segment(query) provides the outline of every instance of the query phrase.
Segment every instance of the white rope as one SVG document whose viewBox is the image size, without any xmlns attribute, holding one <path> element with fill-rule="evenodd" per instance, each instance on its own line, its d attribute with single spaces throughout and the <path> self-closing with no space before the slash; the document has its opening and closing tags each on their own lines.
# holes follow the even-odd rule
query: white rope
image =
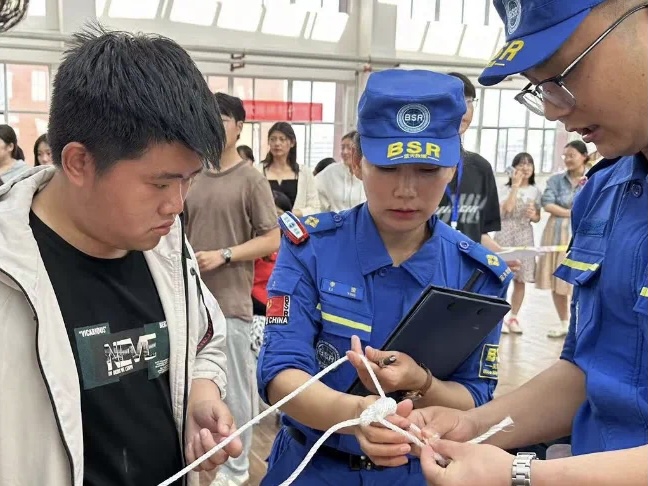
<svg viewBox="0 0 648 486">
<path fill-rule="evenodd" d="M 299 476 L 322 445 L 331 435 L 344 428 L 361 425 L 366 426 L 372 423 L 379 423 L 385 427 L 404 436 L 411 442 L 420 447 L 424 446 L 423 442 L 413 434 L 398 427 L 385 419 L 396 412 L 397 405 L 395 400 L 386 396 L 369 362 L 363 355 L 359 355 L 366 367 L 379 394 L 380 398 L 364 411 L 359 418 L 348 420 L 335 425 L 325 432 L 313 446 L 295 471 L 280 486 L 289 486 Z M 158 486 L 168 486 L 182 477 L 224 448 L 245 431 L 278 409 L 328 373 L 332 371 L 348 360 L 346 356 L 339 359 L 318 373 L 285 397 L 254 418 L 217 445 L 170 478 L 159 484 Z M 485 434 L 470 441 L 472 443 L 480 443 L 514 423 L 509 416 L 505 420 L 491 428 Z M 435 458 L 440 465 L 447 465 L 448 461 L 435 452 Z M 412 424 L 409 430 L 420 435 L 421 431 L 418 427 Z"/>
</svg>

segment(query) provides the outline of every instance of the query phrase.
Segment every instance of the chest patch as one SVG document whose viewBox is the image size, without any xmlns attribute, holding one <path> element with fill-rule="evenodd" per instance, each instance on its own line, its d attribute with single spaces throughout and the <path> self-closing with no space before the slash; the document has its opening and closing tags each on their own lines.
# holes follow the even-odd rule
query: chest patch
<svg viewBox="0 0 648 486">
<path fill-rule="evenodd" d="M 330 343 L 322 340 L 317 342 L 315 349 L 316 349 L 316 359 L 321 370 L 331 365 L 339 359 L 340 359 L 340 354 L 337 348 Z"/>
<path fill-rule="evenodd" d="M 479 370 L 479 377 L 496 380 L 498 379 L 498 374 L 499 354 L 498 356 L 499 345 L 489 344 L 485 344 L 482 349 Z"/>
</svg>

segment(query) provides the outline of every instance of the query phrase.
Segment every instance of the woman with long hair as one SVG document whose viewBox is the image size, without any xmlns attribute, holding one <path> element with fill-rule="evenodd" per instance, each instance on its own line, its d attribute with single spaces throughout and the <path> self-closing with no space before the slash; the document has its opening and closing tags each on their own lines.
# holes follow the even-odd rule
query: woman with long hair
<svg viewBox="0 0 648 486">
<path fill-rule="evenodd" d="M 48 141 L 47 134 L 43 134 L 37 138 L 34 144 L 34 166 L 47 165 L 53 165 L 53 161 L 52 156 L 51 149 Z"/>
<path fill-rule="evenodd" d="M 562 245 L 568 245 L 571 238 L 571 209 L 574 197 L 579 188 L 586 171 L 589 160 L 588 151 L 585 142 L 576 140 L 568 143 L 563 149 L 563 158 L 566 171 L 553 175 L 548 179 L 546 188 L 542 196 L 541 203 L 544 210 L 551 214 L 544 230 L 541 241 L 541 246 Z M 569 303 L 572 292 L 572 286 L 564 281 L 555 277 L 553 273 L 565 258 L 566 251 L 542 254 L 539 259 L 536 272 L 536 287 L 540 289 L 550 289 L 552 293 L 552 299 L 560 320 L 560 326 L 549 329 L 547 337 L 563 337 L 567 334 L 569 326 Z"/>
<path fill-rule="evenodd" d="M 293 213 L 299 217 L 319 212 L 319 201 L 314 178 L 310 170 L 302 170 L 297 161 L 297 143 L 295 133 L 291 125 L 286 122 L 277 122 L 269 129 L 268 138 L 269 151 L 259 167 L 269 182 L 272 190 L 283 192 L 289 199 L 293 207 Z"/>
<path fill-rule="evenodd" d="M 17 136 L 13 128 L 3 123 L 0 127 L 0 185 L 23 171 L 30 167 L 24 162 L 24 153 L 18 144 Z"/>
<path fill-rule="evenodd" d="M 541 191 L 535 186 L 534 160 L 531 155 L 525 152 L 516 154 L 512 162 L 512 169 L 508 182 L 500 189 L 499 194 L 501 221 L 501 231 L 495 234 L 495 241 L 503 247 L 534 246 L 534 241 L 532 223 L 537 223 L 540 219 L 540 211 Z M 525 296 L 525 283 L 534 281 L 535 265 L 535 257 L 530 257 L 521 260 L 520 268 L 515 271 L 511 301 L 511 311 L 502 328 L 502 333 L 522 333 L 518 318 L 518 314 Z"/>
</svg>

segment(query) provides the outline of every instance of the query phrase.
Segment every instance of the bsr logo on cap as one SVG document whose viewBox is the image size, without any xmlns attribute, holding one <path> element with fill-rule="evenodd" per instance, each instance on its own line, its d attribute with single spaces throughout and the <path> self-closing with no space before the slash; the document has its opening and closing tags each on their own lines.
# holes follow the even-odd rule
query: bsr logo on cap
<svg viewBox="0 0 648 486">
<path fill-rule="evenodd" d="M 426 107 L 420 104 L 409 104 L 401 107 L 397 114 L 396 119 L 398 127 L 403 131 L 407 133 L 418 133 L 426 129 L 430 123 L 430 112 Z"/>
<path fill-rule="evenodd" d="M 504 0 L 504 5 L 506 13 L 506 24 L 507 30 L 509 35 L 513 34 L 519 26 L 521 21 L 522 8 L 520 0 Z"/>
</svg>

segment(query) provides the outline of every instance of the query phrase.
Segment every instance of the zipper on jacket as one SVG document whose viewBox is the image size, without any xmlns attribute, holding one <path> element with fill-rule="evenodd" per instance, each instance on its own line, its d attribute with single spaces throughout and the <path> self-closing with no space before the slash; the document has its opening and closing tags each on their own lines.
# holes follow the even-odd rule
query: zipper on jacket
<svg viewBox="0 0 648 486">
<path fill-rule="evenodd" d="M 33 313 L 35 323 L 36 321 L 35 345 L 38 365 L 41 375 L 46 387 L 47 392 L 55 417 L 58 430 L 65 449 L 69 464 L 72 484 L 73 486 L 75 483 L 75 478 L 72 454 L 64 435 L 62 429 L 58 411 L 52 395 L 51 389 L 44 372 L 38 345 L 38 340 L 40 328 L 40 324 L 35 307 L 22 285 L 11 275 L 1 268 L 0 267 L 0 272 L 4 274 L 18 286 L 25 297 Z"/>
</svg>

